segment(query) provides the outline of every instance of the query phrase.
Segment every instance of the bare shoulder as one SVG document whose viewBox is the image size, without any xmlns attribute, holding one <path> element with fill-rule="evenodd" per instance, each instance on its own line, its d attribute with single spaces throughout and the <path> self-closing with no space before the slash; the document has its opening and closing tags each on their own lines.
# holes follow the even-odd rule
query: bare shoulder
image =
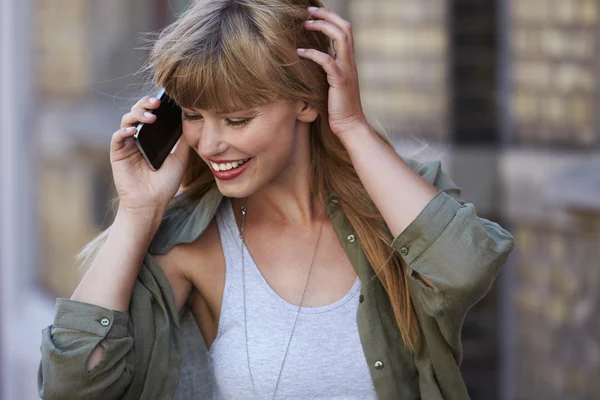
<svg viewBox="0 0 600 400">
<path fill-rule="evenodd" d="M 213 219 L 207 228 L 197 239 L 190 243 L 184 243 L 176 245 L 166 254 L 153 256 L 160 265 L 169 281 L 174 292 L 177 306 L 179 311 L 188 301 L 190 296 L 199 294 L 203 297 L 207 287 L 206 280 L 215 274 L 215 270 L 219 265 L 219 261 L 224 264 L 216 221 Z"/>
</svg>

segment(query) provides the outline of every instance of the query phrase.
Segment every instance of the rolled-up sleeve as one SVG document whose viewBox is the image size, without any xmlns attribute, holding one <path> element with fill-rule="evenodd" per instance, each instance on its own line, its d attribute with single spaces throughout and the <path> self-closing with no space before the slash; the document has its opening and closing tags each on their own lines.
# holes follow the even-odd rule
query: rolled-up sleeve
<svg viewBox="0 0 600 400">
<path fill-rule="evenodd" d="M 514 246 L 514 237 L 497 223 L 478 217 L 475 206 L 462 200 L 460 188 L 443 172 L 439 161 L 433 161 L 424 166 L 420 172 L 423 177 L 440 190 L 406 229 L 392 241 L 392 246 L 401 256 L 406 266 L 407 275 L 413 282 L 410 286 L 417 289 L 410 291 L 413 298 L 430 316 L 436 319 L 442 333 L 449 344 L 459 354 L 460 332 L 465 313 L 488 292 L 500 269 L 505 263 Z M 433 288 L 422 282 L 414 272 L 426 278 L 432 283 Z"/>
<path fill-rule="evenodd" d="M 57 299 L 54 323 L 42 331 L 41 349 L 42 357 L 38 374 L 38 387 L 40 396 L 45 399 L 81 399 L 118 398 L 130 384 L 134 365 L 132 350 L 134 341 L 130 331 L 130 321 L 127 313 L 106 309 L 98 306 L 66 299 Z M 101 362 L 90 371 L 87 367 L 87 362 L 93 350 L 99 345 L 104 348 L 104 356 Z"/>
<path fill-rule="evenodd" d="M 392 243 L 393 248 L 399 252 L 408 267 L 410 277 L 416 280 L 412 270 L 432 281 L 433 289 L 423 284 L 423 296 L 427 307 L 432 314 L 443 313 L 451 310 L 465 311 L 477 302 L 488 291 L 500 268 L 506 261 L 514 246 L 514 241 L 512 235 L 496 223 L 477 216 L 475 206 L 471 204 L 462 204 L 441 190 L 430 202 L 413 222 Z"/>
<path fill-rule="evenodd" d="M 43 331 L 41 349 L 42 356 L 38 376 L 38 391 L 43 399 L 79 400 L 102 399 L 142 400 L 160 398 L 172 398 L 177 388 L 181 358 L 180 322 L 174 296 L 167 278 L 155 258 L 147 252 L 141 267 L 132 294 L 128 313 L 116 311 L 85 303 L 64 299 L 57 299 L 55 322 Z M 91 370 L 87 369 L 88 358 L 97 346 L 104 347 L 104 356 L 100 363 Z"/>
</svg>

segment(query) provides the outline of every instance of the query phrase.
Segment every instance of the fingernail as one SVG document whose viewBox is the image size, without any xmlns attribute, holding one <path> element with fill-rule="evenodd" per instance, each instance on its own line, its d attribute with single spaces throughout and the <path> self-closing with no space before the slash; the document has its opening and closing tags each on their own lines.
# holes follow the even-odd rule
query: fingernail
<svg viewBox="0 0 600 400">
<path fill-rule="evenodd" d="M 306 22 L 309 24 L 311 24 L 315 22 L 315 20 L 307 20 Z"/>
<path fill-rule="evenodd" d="M 308 7 L 308 9 L 309 11 L 313 12 L 319 9 L 318 7 Z"/>
<path fill-rule="evenodd" d="M 297 52 L 302 53 L 304 53 L 306 49 L 302 48 L 298 48 L 297 51 Z"/>
<path fill-rule="evenodd" d="M 137 128 L 134 127 L 129 127 L 124 130 L 127 132 L 131 132 Z"/>
<path fill-rule="evenodd" d="M 153 114 L 149 112 L 145 112 L 144 115 L 144 117 L 149 118 L 150 118 L 154 115 Z"/>
<path fill-rule="evenodd" d="M 150 103 L 154 103 L 158 100 L 156 98 L 152 97 L 149 99 Z"/>
</svg>

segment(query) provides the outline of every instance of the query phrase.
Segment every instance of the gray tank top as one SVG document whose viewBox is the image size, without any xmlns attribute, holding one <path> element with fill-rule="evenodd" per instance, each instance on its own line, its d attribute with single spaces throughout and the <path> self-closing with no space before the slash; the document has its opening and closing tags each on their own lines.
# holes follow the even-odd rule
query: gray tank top
<svg viewBox="0 0 600 400">
<path fill-rule="evenodd" d="M 368 400 L 377 398 L 359 338 L 356 315 L 361 282 L 358 278 L 347 294 L 334 303 L 321 307 L 302 307 L 277 389 L 276 399 L 355 399 Z M 212 373 L 213 399 L 252 399 L 252 386 L 248 369 L 244 330 L 242 264 L 240 250 L 241 242 L 230 199 L 224 198 L 216 217 L 226 264 L 226 278 L 217 336 L 208 353 L 208 357 Z M 257 398 L 271 400 L 298 308 L 282 298 L 269 286 L 249 253 L 244 246 L 244 259 L 246 271 L 246 299 L 250 363 Z"/>
</svg>

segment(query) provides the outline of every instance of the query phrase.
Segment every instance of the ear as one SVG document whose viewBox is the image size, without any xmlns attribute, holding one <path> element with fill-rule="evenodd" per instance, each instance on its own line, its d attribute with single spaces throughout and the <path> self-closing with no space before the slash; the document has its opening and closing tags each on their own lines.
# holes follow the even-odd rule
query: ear
<svg viewBox="0 0 600 400">
<path fill-rule="evenodd" d="M 318 116 L 318 111 L 315 107 L 310 105 L 304 101 L 297 101 L 297 119 L 303 122 L 310 123 L 314 122 Z"/>
</svg>

